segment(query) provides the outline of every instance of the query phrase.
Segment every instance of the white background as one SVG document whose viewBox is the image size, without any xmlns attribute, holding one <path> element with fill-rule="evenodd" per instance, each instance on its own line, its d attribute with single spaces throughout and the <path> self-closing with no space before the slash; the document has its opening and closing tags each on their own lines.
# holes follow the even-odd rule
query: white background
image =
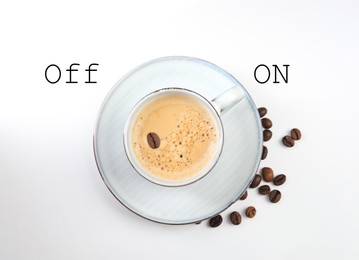
<svg viewBox="0 0 359 260">
<path fill-rule="evenodd" d="M 359 1 L 209 1 L 199 0 L 170 2 L 171 1 L 6 1 L 1 4 L 0 13 L 0 259 L 279 259 L 359 259 L 359 234 L 358 111 L 357 107 L 359 63 Z M 97 170 L 92 149 L 92 135 L 98 109 L 109 90 L 127 71 L 146 61 L 167 55 L 182 55 L 198 57 L 219 65 L 239 79 L 250 93 L 258 106 L 266 106 L 273 123 L 274 137 L 267 143 L 269 156 L 260 166 L 271 166 L 276 174 L 285 173 L 288 181 L 280 189 L 283 195 L 280 203 L 272 204 L 254 190 L 250 190 L 248 199 L 234 204 L 223 213 L 224 223 L 214 230 L 205 221 L 200 225 L 170 226 L 153 223 L 130 212 L 119 203 L 106 188 Z M 289 64 L 289 83 L 273 84 L 273 79 L 262 85 L 256 82 L 253 75 L 255 67 L 261 63 L 282 65 Z M 291 149 L 282 146 L 279 140 L 293 127 L 301 128 L 304 138 Z M 45 68 L 52 63 L 58 64 L 63 72 L 60 82 L 54 85 L 49 84 L 44 77 Z M 71 63 L 80 63 L 79 71 L 72 76 L 80 84 L 66 84 L 68 77 L 66 70 Z M 242 212 L 243 220 L 241 226 L 232 226 L 227 217 L 234 209 Z M 83 84 L 88 79 L 86 69 L 91 62 L 100 64 L 92 75 L 97 84 Z M 244 218 L 243 211 L 249 204 L 257 207 L 257 215 L 252 219 Z"/>
</svg>

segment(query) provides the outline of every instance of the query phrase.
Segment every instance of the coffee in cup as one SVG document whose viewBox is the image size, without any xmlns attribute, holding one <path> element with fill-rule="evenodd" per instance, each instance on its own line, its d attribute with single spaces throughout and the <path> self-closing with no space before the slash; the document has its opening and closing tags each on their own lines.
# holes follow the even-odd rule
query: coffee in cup
<svg viewBox="0 0 359 260">
<path fill-rule="evenodd" d="M 204 176 L 214 165 L 218 158 L 222 148 L 223 140 L 223 131 L 220 119 L 216 111 L 211 104 L 199 95 L 189 90 L 174 88 L 168 88 L 152 93 L 139 102 L 135 107 L 130 116 L 127 126 L 127 144 L 125 136 L 125 141 L 131 162 L 142 176 L 158 184 L 173 186 L 188 184 Z"/>
<path fill-rule="evenodd" d="M 158 98 L 146 104 L 138 113 L 131 132 L 132 136 L 131 146 L 137 159 L 146 171 L 158 178 L 173 181 L 181 181 L 189 178 L 201 171 L 204 168 L 214 159 L 219 142 L 218 137 L 218 127 L 212 116 L 208 111 L 205 106 L 192 97 L 187 95 L 172 92 L 167 95 Z M 154 135 L 158 140 L 158 147 L 152 145 L 151 139 Z"/>
</svg>

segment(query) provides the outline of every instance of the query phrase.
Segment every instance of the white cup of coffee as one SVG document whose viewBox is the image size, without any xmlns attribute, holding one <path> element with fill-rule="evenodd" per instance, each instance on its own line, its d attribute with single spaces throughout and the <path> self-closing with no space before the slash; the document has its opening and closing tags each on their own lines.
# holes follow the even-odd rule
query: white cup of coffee
<svg viewBox="0 0 359 260">
<path fill-rule="evenodd" d="M 240 101 L 245 96 L 240 86 L 234 86 L 211 101 L 191 90 L 180 88 L 163 88 L 149 94 L 139 101 L 132 110 L 127 120 L 124 131 L 124 145 L 127 156 L 134 169 L 144 178 L 156 184 L 167 186 L 181 186 L 193 183 L 204 177 L 213 169 L 220 157 L 223 148 L 224 132 L 220 115 Z"/>
</svg>

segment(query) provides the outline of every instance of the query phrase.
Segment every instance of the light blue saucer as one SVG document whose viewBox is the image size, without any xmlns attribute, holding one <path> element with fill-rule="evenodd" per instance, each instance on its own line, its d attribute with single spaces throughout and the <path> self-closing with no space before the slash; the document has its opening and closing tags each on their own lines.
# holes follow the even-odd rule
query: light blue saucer
<svg viewBox="0 0 359 260">
<path fill-rule="evenodd" d="M 210 101 L 226 90 L 236 85 L 242 86 L 236 79 L 227 72 L 215 65 L 200 59 L 188 57 L 164 57 L 143 64 L 131 71 L 116 83 L 106 98 L 99 112 L 94 134 L 94 149 L 95 157 L 99 171 L 106 185 L 112 193 L 125 207 L 144 218 L 154 221 L 167 224 L 186 224 L 201 221 L 219 213 L 235 202 L 246 189 L 258 168 L 262 151 L 262 125 L 255 104 L 244 88 L 245 97 L 230 110 L 221 116 L 224 129 L 224 144 L 222 154 L 217 164 L 209 174 L 195 183 L 186 186 L 174 187 L 166 187 L 155 184 L 146 180 L 135 171 L 128 160 L 124 149 L 123 138 L 124 127 L 128 116 L 136 103 L 147 94 L 155 90 L 168 87 L 176 87 L 190 89 L 200 94 Z"/>
</svg>

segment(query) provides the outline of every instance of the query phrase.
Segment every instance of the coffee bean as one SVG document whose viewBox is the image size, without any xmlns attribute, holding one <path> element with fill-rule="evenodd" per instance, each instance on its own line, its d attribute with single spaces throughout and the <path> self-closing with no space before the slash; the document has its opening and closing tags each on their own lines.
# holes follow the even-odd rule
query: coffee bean
<svg viewBox="0 0 359 260">
<path fill-rule="evenodd" d="M 201 221 L 199 221 L 194 223 L 197 225 L 201 224 Z"/>
<path fill-rule="evenodd" d="M 273 170 L 269 167 L 263 167 L 261 173 L 263 178 L 266 182 L 270 182 L 272 181 L 274 177 Z"/>
<path fill-rule="evenodd" d="M 286 179 L 286 176 L 284 174 L 280 174 L 276 176 L 273 180 L 274 185 L 279 186 L 285 183 Z"/>
<path fill-rule="evenodd" d="M 147 141 L 149 145 L 152 149 L 155 149 L 159 147 L 160 145 L 160 139 L 156 133 L 155 133 L 152 132 L 147 135 Z"/>
<path fill-rule="evenodd" d="M 233 225 L 239 225 L 241 223 L 242 219 L 242 218 L 239 212 L 235 211 L 231 213 L 230 216 L 230 221 L 231 221 Z"/>
<path fill-rule="evenodd" d="M 263 132 L 263 141 L 265 141 L 265 142 L 270 140 L 272 137 L 272 131 L 267 129 L 266 128 Z"/>
<path fill-rule="evenodd" d="M 263 185 L 259 187 L 258 190 L 261 195 L 266 195 L 270 193 L 270 187 L 267 185 Z"/>
<path fill-rule="evenodd" d="M 267 109 L 265 107 L 262 107 L 258 108 L 259 115 L 261 118 L 265 116 L 267 113 Z"/>
<path fill-rule="evenodd" d="M 292 139 L 296 140 L 300 140 L 301 138 L 301 131 L 299 129 L 295 128 L 293 128 L 290 133 L 290 134 L 292 138 Z"/>
<path fill-rule="evenodd" d="M 220 226 L 223 220 L 223 219 L 221 215 L 217 215 L 213 217 L 209 220 L 209 226 L 214 228 Z"/>
<path fill-rule="evenodd" d="M 281 192 L 277 190 L 272 190 L 269 195 L 269 200 L 273 203 L 277 203 L 281 198 Z"/>
<path fill-rule="evenodd" d="M 288 135 L 284 137 L 283 136 L 282 142 L 285 146 L 289 147 L 293 147 L 295 143 L 295 142 L 292 138 L 292 137 Z"/>
<path fill-rule="evenodd" d="M 268 148 L 265 146 L 263 146 L 261 160 L 262 160 L 266 159 L 268 152 Z"/>
<path fill-rule="evenodd" d="M 262 118 L 261 120 L 263 128 L 268 129 L 272 127 L 272 125 L 273 125 L 271 120 L 267 118 Z"/>
<path fill-rule="evenodd" d="M 256 174 L 253 179 L 251 185 L 250 183 L 250 188 L 255 188 L 260 184 L 261 180 L 262 179 L 260 175 Z"/>
<path fill-rule="evenodd" d="M 245 200 L 247 198 L 248 194 L 248 192 L 246 191 L 241 195 L 240 200 Z"/>
<path fill-rule="evenodd" d="M 256 215 L 256 209 L 252 206 L 250 206 L 246 209 L 245 213 L 247 217 L 252 218 Z"/>
</svg>

